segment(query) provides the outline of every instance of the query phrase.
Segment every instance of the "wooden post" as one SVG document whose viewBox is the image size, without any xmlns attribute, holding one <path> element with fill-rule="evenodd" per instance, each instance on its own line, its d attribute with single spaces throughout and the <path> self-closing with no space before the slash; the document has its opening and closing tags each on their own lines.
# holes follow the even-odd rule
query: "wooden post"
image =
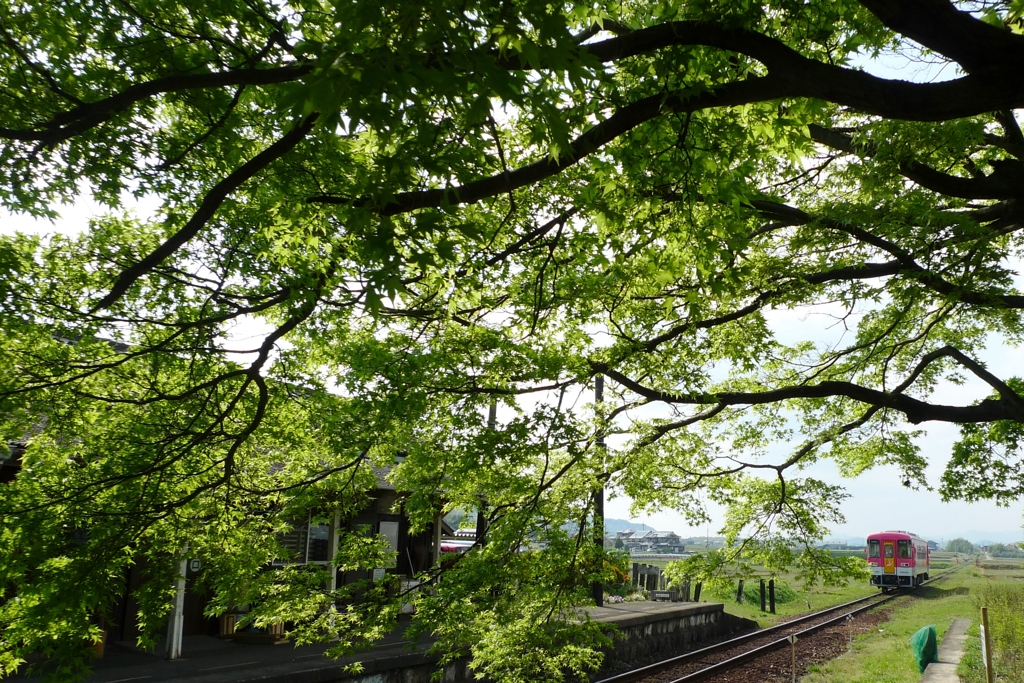
<svg viewBox="0 0 1024 683">
<path fill-rule="evenodd" d="M 639 564 L 633 561 L 632 566 L 632 583 L 633 587 L 639 587 Z"/>
<path fill-rule="evenodd" d="M 766 581 L 762 578 L 759 583 L 760 601 L 760 610 L 765 613 L 766 610 Z"/>
<path fill-rule="evenodd" d="M 330 573 L 327 584 L 328 589 L 332 594 L 337 588 L 337 575 L 338 569 L 335 563 L 335 558 L 339 550 L 340 518 L 340 513 L 336 512 L 332 515 L 329 530 L 328 551 L 329 563 L 328 565 Z"/>
<path fill-rule="evenodd" d="M 737 604 L 742 604 L 743 600 L 743 592 L 744 580 L 740 579 L 738 582 L 737 598 L 736 599 Z"/>
<path fill-rule="evenodd" d="M 335 512 L 332 516 L 329 528 L 328 552 L 329 560 L 328 566 L 330 574 L 327 584 L 327 588 L 331 597 L 329 608 L 330 615 L 329 620 L 330 628 L 334 628 L 336 622 L 335 618 L 337 609 L 337 581 L 339 569 L 335 562 L 339 549 L 341 517 L 339 512 Z M 434 547 L 439 549 L 439 543 Z"/>
<path fill-rule="evenodd" d="M 682 600 L 689 603 L 691 594 L 691 584 L 689 580 L 688 580 L 683 583 L 682 588 Z"/>
<path fill-rule="evenodd" d="M 983 662 L 985 667 L 986 679 L 986 683 L 994 683 L 994 675 L 992 661 L 992 655 L 988 616 L 988 611 L 986 606 L 981 606 L 981 617 L 982 621 L 981 628 L 981 639 Z"/>
<path fill-rule="evenodd" d="M 699 602 L 702 589 L 702 583 L 697 581 L 694 591 L 694 595 L 693 602 Z"/>
<path fill-rule="evenodd" d="M 594 492 L 594 541 L 597 547 L 599 557 L 603 557 L 604 549 L 604 489 L 603 484 Z M 603 400 L 604 376 L 598 373 L 595 377 L 595 402 L 599 410 Z M 592 593 L 597 607 L 603 607 L 603 585 L 599 582 L 595 582 L 592 586 Z M 596 436 L 596 446 L 603 463 L 603 457 L 605 445 L 602 429 Z"/>
<path fill-rule="evenodd" d="M 798 640 L 797 635 L 791 635 L 786 639 L 791 643 L 792 659 L 792 679 L 793 683 L 796 683 L 796 673 L 795 650 L 795 645 Z"/>
<path fill-rule="evenodd" d="M 769 592 L 769 605 L 771 614 L 776 614 L 775 584 L 775 579 L 770 579 L 768 584 Z"/>
</svg>

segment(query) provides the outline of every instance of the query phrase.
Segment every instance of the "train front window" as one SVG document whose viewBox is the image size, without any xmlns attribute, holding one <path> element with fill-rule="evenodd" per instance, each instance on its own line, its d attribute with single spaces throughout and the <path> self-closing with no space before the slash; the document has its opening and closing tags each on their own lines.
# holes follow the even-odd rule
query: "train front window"
<svg viewBox="0 0 1024 683">
<path fill-rule="evenodd" d="M 876 558 L 880 556 L 880 542 L 877 540 L 870 540 L 868 543 L 868 551 L 867 555 L 871 558 Z"/>
<path fill-rule="evenodd" d="M 900 540 L 898 543 L 898 555 L 900 559 L 910 559 L 911 555 L 910 549 L 910 545 L 909 541 L 904 540 Z"/>
<path fill-rule="evenodd" d="M 889 559 L 893 558 L 894 552 L 892 543 L 885 543 L 884 548 L 885 558 Z"/>
</svg>

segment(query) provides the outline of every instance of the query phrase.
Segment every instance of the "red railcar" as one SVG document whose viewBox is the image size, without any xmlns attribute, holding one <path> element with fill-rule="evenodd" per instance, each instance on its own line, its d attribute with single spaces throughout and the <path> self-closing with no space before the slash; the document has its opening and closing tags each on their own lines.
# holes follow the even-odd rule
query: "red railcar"
<svg viewBox="0 0 1024 683">
<path fill-rule="evenodd" d="M 871 574 L 871 584 L 883 588 L 914 587 L 919 585 L 929 578 L 930 553 L 928 548 L 927 541 L 907 531 L 895 530 L 868 535 L 865 553 Z"/>
</svg>

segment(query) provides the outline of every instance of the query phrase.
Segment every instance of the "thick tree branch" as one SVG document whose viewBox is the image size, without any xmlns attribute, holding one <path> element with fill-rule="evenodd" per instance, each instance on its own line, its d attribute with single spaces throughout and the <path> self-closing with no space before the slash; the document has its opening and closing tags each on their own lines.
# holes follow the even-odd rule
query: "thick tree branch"
<svg viewBox="0 0 1024 683">
<path fill-rule="evenodd" d="M 53 145 L 69 139 L 113 118 L 139 102 L 161 94 L 186 90 L 198 90 L 231 86 L 268 85 L 296 81 L 313 70 L 313 65 L 305 62 L 287 66 L 267 69 L 248 69 L 222 72 L 183 74 L 155 79 L 130 86 L 118 94 L 93 102 L 86 103 L 58 115 L 35 130 L 0 128 L 0 137 L 16 140 L 41 142 L 45 145 Z"/>
<path fill-rule="evenodd" d="M 1019 70 L 1024 64 L 1024 37 L 989 24 L 955 8 L 948 0 L 859 0 L 861 4 L 874 14 L 889 28 L 957 62 L 968 72 L 984 72 L 1009 67 Z"/>
<path fill-rule="evenodd" d="M 906 35 L 917 38 L 921 16 L 907 6 L 920 4 L 925 12 L 937 11 L 942 19 L 922 32 L 952 43 L 962 29 L 973 42 L 962 57 L 969 62 L 979 61 L 988 67 L 984 78 L 967 77 L 937 84 L 918 84 L 884 79 L 807 58 L 783 42 L 755 31 L 727 28 L 711 22 L 683 21 L 669 22 L 631 32 L 579 48 L 581 55 L 603 62 L 613 62 L 671 46 L 698 45 L 719 48 L 748 56 L 764 64 L 772 74 L 798 89 L 793 95 L 815 97 L 891 118 L 918 120 L 940 120 L 1024 106 L 1024 87 L 1017 75 L 1024 58 L 1024 39 L 981 22 L 955 10 L 943 0 L 916 0 L 906 3 L 891 3 L 872 0 L 863 4 Z M 302 62 L 280 67 L 168 76 L 132 85 L 120 93 L 76 107 L 58 115 L 35 130 L 0 128 L 0 137 L 53 145 L 109 120 L 138 102 L 164 93 L 229 86 L 266 85 L 295 81 L 317 68 L 313 62 Z M 493 55 L 498 67 L 510 69 L 546 69 L 545 63 L 527 64 L 517 55 Z M 417 63 L 441 65 L 452 62 L 453 55 L 423 53 Z"/>
<path fill-rule="evenodd" d="M 92 312 L 109 307 L 122 297 L 137 280 L 149 272 L 196 235 L 214 215 L 228 195 L 269 165 L 286 154 L 299 144 L 312 129 L 317 119 L 317 113 L 308 116 L 288 133 L 223 179 L 206 194 L 198 209 L 184 226 L 138 263 L 122 271 L 110 292 L 93 307 Z"/>
<path fill-rule="evenodd" d="M 604 373 L 631 391 L 649 400 L 673 404 L 720 406 L 762 405 L 790 400 L 843 397 L 881 408 L 889 408 L 904 414 L 909 422 L 913 424 L 929 421 L 964 423 L 990 422 L 1000 420 L 1024 421 L 1024 401 L 1007 387 L 1011 399 L 995 400 L 987 399 L 973 406 L 954 406 L 928 403 L 901 393 L 926 365 L 941 357 L 955 357 L 946 349 L 941 349 L 926 356 L 908 381 L 892 392 L 886 392 L 844 381 L 826 381 L 813 385 L 789 386 L 757 392 L 692 393 L 665 391 L 647 387 L 602 362 L 590 362 L 592 372 Z"/>
<path fill-rule="evenodd" d="M 1024 161 L 1024 135 L 1018 123 L 1012 110 L 1003 110 L 995 113 L 995 116 L 1004 130 L 1005 138 L 1008 143 L 1004 148 L 1018 158 Z"/>
<path fill-rule="evenodd" d="M 968 178 L 952 175 L 938 171 L 922 163 L 912 160 L 899 162 L 899 171 L 909 179 L 928 189 L 943 195 L 968 199 L 1024 199 L 1024 186 L 998 166 L 992 175 Z M 809 128 L 812 139 L 828 147 L 851 154 L 871 158 L 876 152 L 873 146 L 865 145 L 857 145 L 849 135 L 813 123 Z"/>
<path fill-rule="evenodd" d="M 609 117 L 580 135 L 556 158 L 546 155 L 537 161 L 509 172 L 499 174 L 456 187 L 402 193 L 375 209 L 382 215 L 396 215 L 420 209 L 474 203 L 486 198 L 508 193 L 556 175 L 576 164 L 605 145 L 640 125 L 668 112 L 696 111 L 704 108 L 731 106 L 785 96 L 790 88 L 778 80 L 765 77 L 749 79 L 729 84 L 695 95 L 672 94 L 650 96 L 621 108 Z M 316 203 L 363 206 L 371 205 L 369 199 L 322 195 L 311 197 L 308 201 Z"/>
</svg>

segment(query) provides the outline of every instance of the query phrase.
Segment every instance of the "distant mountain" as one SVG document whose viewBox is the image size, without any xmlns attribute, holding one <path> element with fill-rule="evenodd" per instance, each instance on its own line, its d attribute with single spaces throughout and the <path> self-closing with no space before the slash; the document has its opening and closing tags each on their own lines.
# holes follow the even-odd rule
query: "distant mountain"
<svg viewBox="0 0 1024 683">
<path fill-rule="evenodd" d="M 610 535 L 620 531 L 624 531 L 628 529 L 639 530 L 654 530 L 669 531 L 669 529 L 657 529 L 645 523 L 622 519 L 610 518 L 604 518 L 604 525 L 605 533 Z"/>
</svg>

